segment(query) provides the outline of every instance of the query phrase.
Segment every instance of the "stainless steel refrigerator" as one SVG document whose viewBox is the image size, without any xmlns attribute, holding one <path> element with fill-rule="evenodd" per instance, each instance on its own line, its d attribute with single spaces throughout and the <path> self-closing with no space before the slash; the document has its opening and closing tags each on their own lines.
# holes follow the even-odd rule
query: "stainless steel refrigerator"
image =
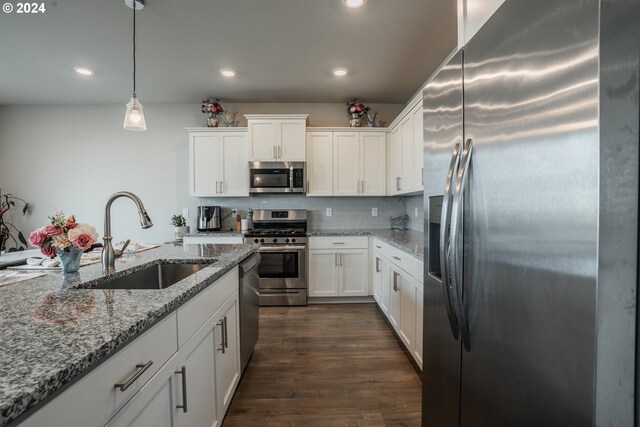
<svg viewBox="0 0 640 427">
<path fill-rule="evenodd" d="M 638 160 L 640 4 L 637 0 L 507 0 L 477 34 L 441 68 L 424 89 L 425 246 L 424 311 L 423 426 L 625 426 L 634 424 L 636 351 L 636 299 L 638 256 Z"/>
</svg>

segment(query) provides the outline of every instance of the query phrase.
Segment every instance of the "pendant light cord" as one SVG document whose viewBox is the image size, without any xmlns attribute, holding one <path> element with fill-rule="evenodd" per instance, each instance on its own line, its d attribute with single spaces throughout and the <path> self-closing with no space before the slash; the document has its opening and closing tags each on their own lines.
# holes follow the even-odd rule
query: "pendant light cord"
<svg viewBox="0 0 640 427">
<path fill-rule="evenodd" d="M 133 60 L 133 96 L 136 97 L 136 23 L 135 25 L 136 19 L 136 0 L 133 0 L 132 5 L 133 3 Z"/>
</svg>

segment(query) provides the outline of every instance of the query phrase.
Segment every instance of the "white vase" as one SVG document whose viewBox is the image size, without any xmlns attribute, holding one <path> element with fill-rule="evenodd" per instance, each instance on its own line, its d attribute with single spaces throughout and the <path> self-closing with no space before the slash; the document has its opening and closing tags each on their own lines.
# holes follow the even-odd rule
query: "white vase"
<svg viewBox="0 0 640 427">
<path fill-rule="evenodd" d="M 189 234 L 190 230 L 190 226 L 184 226 L 180 227 L 175 227 L 174 230 L 174 235 L 177 240 L 182 240 L 185 235 Z"/>
</svg>

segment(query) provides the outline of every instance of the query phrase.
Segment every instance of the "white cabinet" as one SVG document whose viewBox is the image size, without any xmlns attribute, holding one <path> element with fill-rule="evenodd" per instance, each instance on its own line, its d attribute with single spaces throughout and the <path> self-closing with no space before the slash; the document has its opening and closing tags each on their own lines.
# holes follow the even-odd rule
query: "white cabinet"
<svg viewBox="0 0 640 427">
<path fill-rule="evenodd" d="M 224 417 L 230 404 L 241 375 L 240 358 L 239 317 L 238 294 L 237 291 L 218 311 L 214 316 L 221 331 L 216 358 L 216 383 L 217 405 L 221 420 Z"/>
<path fill-rule="evenodd" d="M 390 130 L 387 154 L 388 174 L 387 185 L 387 195 L 393 195 L 415 193 L 423 190 L 423 124 L 422 101 L 418 101 L 412 108 L 402 115 Z"/>
<path fill-rule="evenodd" d="M 370 196 L 386 194 L 385 180 L 386 162 L 386 132 L 334 132 L 334 196 Z"/>
<path fill-rule="evenodd" d="M 373 242 L 373 258 L 376 263 L 374 274 L 374 298 L 409 352 L 421 369 L 422 367 L 423 344 L 422 339 L 423 323 L 423 304 L 422 261 L 374 237 Z"/>
<path fill-rule="evenodd" d="M 107 423 L 105 427 L 130 427 L 143 426 L 174 427 L 178 425 L 176 417 L 176 399 L 174 391 L 176 381 L 174 369 L 174 356 L 165 364 L 123 408 Z M 41 425 L 89 425 L 87 424 L 57 424 L 53 422 Z M 71 412 L 75 410 L 81 402 L 77 402 L 74 406 L 67 409 Z M 92 399 L 89 394 L 86 399 Z"/>
<path fill-rule="evenodd" d="M 333 196 L 333 132 L 307 132 L 306 139 L 306 153 L 307 161 L 306 165 L 307 181 L 307 196 Z"/>
<path fill-rule="evenodd" d="M 310 237 L 308 262 L 309 268 L 309 297 L 334 297 L 365 296 L 369 294 L 368 285 L 368 237 Z"/>
<path fill-rule="evenodd" d="M 248 147 L 246 130 L 239 128 L 233 131 L 226 129 L 222 130 L 194 129 L 189 130 L 189 166 L 190 174 L 189 183 L 191 196 L 202 197 L 237 197 L 249 195 L 248 178 Z"/>
<path fill-rule="evenodd" d="M 306 161 L 305 142 L 306 122 L 308 115 L 245 115 L 248 122 L 248 134 L 250 150 L 250 160 L 257 161 Z"/>
</svg>

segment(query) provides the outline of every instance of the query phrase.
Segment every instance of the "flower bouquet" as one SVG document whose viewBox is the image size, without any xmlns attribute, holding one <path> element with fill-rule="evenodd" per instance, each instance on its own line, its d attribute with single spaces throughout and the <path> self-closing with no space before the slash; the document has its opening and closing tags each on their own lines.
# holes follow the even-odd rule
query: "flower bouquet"
<svg viewBox="0 0 640 427">
<path fill-rule="evenodd" d="M 61 259 L 63 271 L 66 273 L 78 271 L 81 254 L 97 241 L 98 237 L 95 227 L 88 224 L 81 224 L 76 222 L 74 215 L 65 216 L 61 211 L 50 217 L 51 223 L 32 232 L 29 237 L 29 242 L 32 246 L 39 247 L 41 252 L 46 256 L 52 258 L 58 255 Z"/>
<path fill-rule="evenodd" d="M 350 123 L 351 127 L 360 127 L 360 120 L 362 116 L 368 112 L 370 108 L 365 106 L 361 103 L 357 101 L 357 98 L 355 98 L 350 102 L 346 103 L 347 107 L 346 111 L 350 117 Z"/>
<path fill-rule="evenodd" d="M 219 122 L 217 116 L 225 111 L 223 109 L 218 99 L 211 100 L 213 99 L 208 98 L 208 99 L 202 101 L 202 113 L 207 114 L 207 127 L 217 127 Z"/>
</svg>

